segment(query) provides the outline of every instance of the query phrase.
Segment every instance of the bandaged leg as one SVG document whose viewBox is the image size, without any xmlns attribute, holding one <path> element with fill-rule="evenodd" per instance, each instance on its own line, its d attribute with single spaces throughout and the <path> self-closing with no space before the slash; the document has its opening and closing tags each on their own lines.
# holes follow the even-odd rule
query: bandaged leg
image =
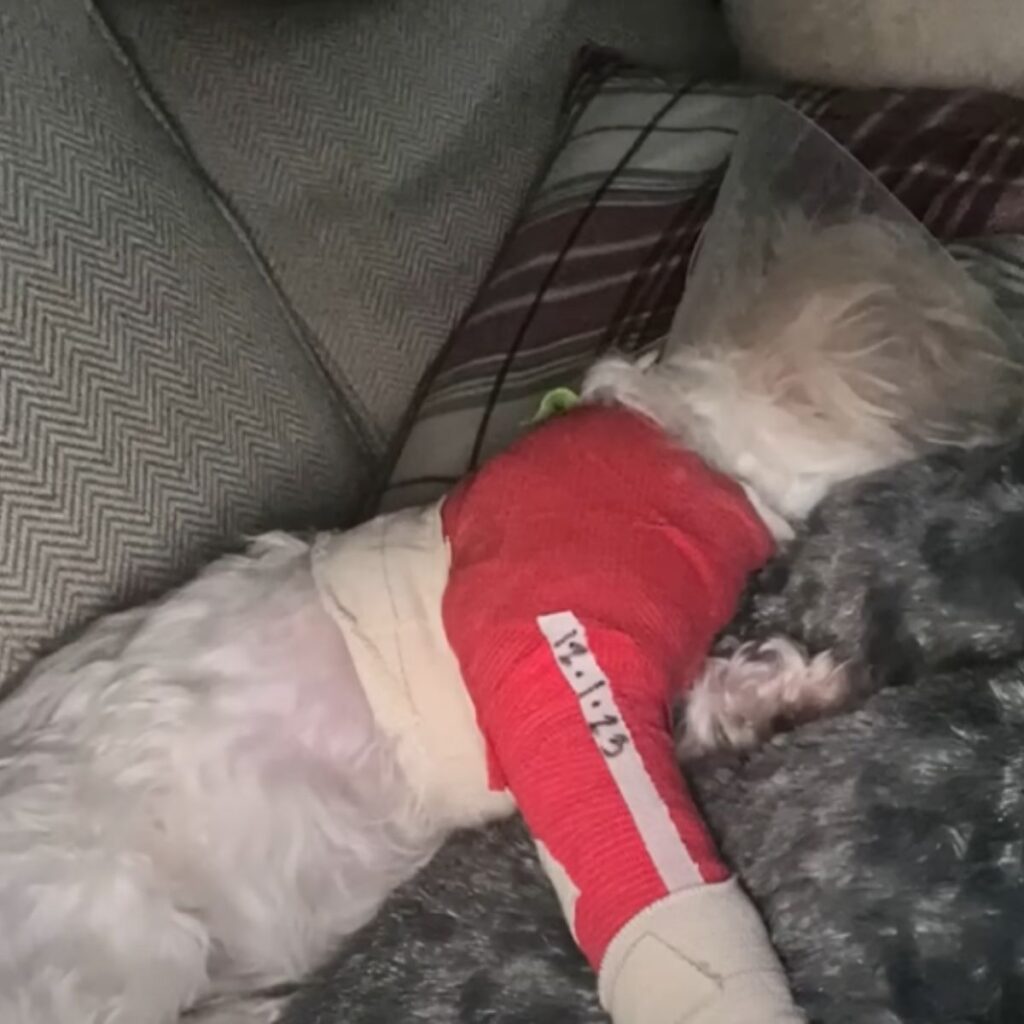
<svg viewBox="0 0 1024 1024">
<path fill-rule="evenodd" d="M 572 614 L 545 616 L 538 622 L 550 648 L 531 660 L 499 698 L 504 728 L 491 735 L 500 764 L 508 766 L 507 781 L 534 835 L 577 942 L 599 974 L 601 999 L 617 1024 L 798 1024 L 805 1019 L 790 998 L 786 977 L 755 909 L 721 862 L 676 764 L 660 681 L 642 678 L 648 669 L 627 637 L 595 627 L 588 631 Z M 615 681 L 629 667 L 628 688 Z"/>
<path fill-rule="evenodd" d="M 676 891 L 638 914 L 616 935 L 606 952 L 599 971 L 600 999 L 617 1024 L 800 1024 L 806 1019 L 791 1000 L 787 980 L 756 910 L 733 878 L 725 882 Z"/>
</svg>

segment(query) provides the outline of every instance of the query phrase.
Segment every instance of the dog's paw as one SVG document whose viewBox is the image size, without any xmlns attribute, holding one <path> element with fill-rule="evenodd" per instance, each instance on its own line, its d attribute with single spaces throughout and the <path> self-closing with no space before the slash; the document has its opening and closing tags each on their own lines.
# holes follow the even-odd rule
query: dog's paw
<svg viewBox="0 0 1024 1024">
<path fill-rule="evenodd" d="M 846 666 L 836 661 L 830 651 L 810 656 L 797 644 L 786 637 L 773 637 L 768 640 L 743 644 L 725 657 L 710 657 L 687 698 L 682 733 L 676 748 L 681 759 L 693 760 L 718 752 L 740 752 L 754 748 L 782 730 L 838 712 L 849 704 L 854 689 Z"/>
</svg>

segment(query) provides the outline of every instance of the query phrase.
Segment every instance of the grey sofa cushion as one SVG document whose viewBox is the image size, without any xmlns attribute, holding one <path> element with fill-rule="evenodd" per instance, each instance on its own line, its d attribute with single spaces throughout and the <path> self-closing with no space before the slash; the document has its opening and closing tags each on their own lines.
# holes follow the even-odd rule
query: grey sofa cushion
<svg viewBox="0 0 1024 1024">
<path fill-rule="evenodd" d="M 382 448 L 393 435 L 422 372 L 479 283 L 548 144 L 573 51 L 590 36 L 638 50 L 650 58 L 706 67 L 722 61 L 726 39 L 707 0 L 300 0 L 97 0 L 194 152 L 240 214 L 315 340 L 340 389 L 360 405 Z"/>
<path fill-rule="evenodd" d="M 202 557 L 247 530 L 270 524 L 339 521 L 351 512 L 371 465 L 364 442 L 264 275 L 175 143 L 139 98 L 127 69 L 79 0 L 5 0 L 0 16 L 0 682 L 9 680 L 36 650 L 104 608 L 151 592 L 194 567 Z"/>
</svg>

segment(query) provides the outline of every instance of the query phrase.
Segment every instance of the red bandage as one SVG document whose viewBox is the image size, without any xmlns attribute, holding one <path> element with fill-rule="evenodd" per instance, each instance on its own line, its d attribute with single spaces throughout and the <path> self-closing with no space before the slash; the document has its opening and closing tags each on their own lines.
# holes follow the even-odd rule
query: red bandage
<svg viewBox="0 0 1024 1024">
<path fill-rule="evenodd" d="M 716 633 L 731 617 L 745 580 L 772 552 L 771 538 L 740 488 L 670 441 L 655 425 L 625 410 L 584 408 L 541 426 L 458 488 L 442 506 L 444 529 L 451 547 L 451 569 L 443 606 L 444 624 L 490 748 L 493 784 L 510 789 L 534 836 L 563 868 L 576 890 L 573 932 L 592 965 L 598 967 L 609 942 L 626 922 L 671 891 L 728 877 L 687 791 L 674 756 L 668 709 L 672 693 L 692 681 Z"/>
</svg>

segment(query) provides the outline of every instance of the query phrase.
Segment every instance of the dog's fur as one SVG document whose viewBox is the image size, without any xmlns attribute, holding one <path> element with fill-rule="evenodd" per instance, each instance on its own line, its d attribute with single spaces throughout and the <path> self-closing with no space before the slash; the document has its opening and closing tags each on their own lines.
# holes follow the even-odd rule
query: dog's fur
<svg viewBox="0 0 1024 1024">
<path fill-rule="evenodd" d="M 987 87 L 1014 93 L 1024 92 L 1024 8 L 1015 0 L 833 0 L 723 0 L 730 28 L 747 72 L 779 78 L 845 86 Z"/>
<path fill-rule="evenodd" d="M 763 573 L 723 647 L 766 642 L 780 630 L 815 648 L 829 646 L 855 660 L 859 679 L 889 687 L 849 714 L 786 733 L 744 759 L 709 760 L 688 769 L 715 832 L 768 920 L 801 1002 L 817 1024 L 1002 1024 L 1020 1020 L 1024 997 L 1024 958 L 1019 955 L 1024 909 L 1024 441 L 1006 447 L 934 456 L 843 487 L 818 507 L 793 548 Z M 303 988 L 284 1017 L 285 1024 L 373 1024 L 385 1020 L 428 1020 L 433 1024 L 607 1024 L 595 998 L 593 978 L 576 952 L 525 833 L 517 822 L 457 837 Z"/>
<path fill-rule="evenodd" d="M 433 855 L 446 834 L 430 808 L 416 803 L 389 747 L 374 727 L 340 635 L 315 593 L 306 541 L 272 534 L 257 541 L 244 556 L 225 558 L 165 600 L 108 619 L 38 666 L 0 713 L 0 1014 L 4 1024 L 171 1024 L 185 1008 L 205 1001 L 220 1020 L 266 1019 L 266 1007 L 224 1002 L 229 994 L 298 977 L 326 953 L 334 940 L 368 921 L 388 894 Z M 1019 408 L 1020 378 L 979 313 L 983 303 L 941 259 L 902 260 L 897 235 L 869 222 L 790 236 L 785 254 L 723 329 L 675 349 L 660 365 L 642 367 L 611 361 L 594 371 L 587 400 L 625 402 L 742 483 L 780 537 L 833 486 L 933 445 L 964 446 L 997 437 Z M 786 649 L 804 709 L 816 701 L 822 666 Z M 726 700 L 707 700 L 705 736 L 736 735 L 734 710 Z M 764 668 L 763 657 L 734 662 L 734 683 L 741 687 Z"/>
</svg>

